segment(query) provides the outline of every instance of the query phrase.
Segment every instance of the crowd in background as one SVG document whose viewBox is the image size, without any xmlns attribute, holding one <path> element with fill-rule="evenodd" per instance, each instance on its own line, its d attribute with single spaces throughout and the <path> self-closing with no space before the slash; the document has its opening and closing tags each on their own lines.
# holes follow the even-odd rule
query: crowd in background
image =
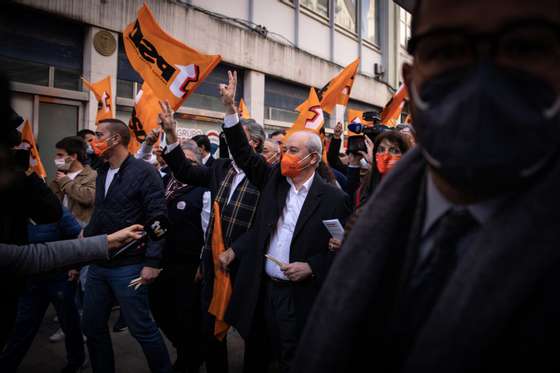
<svg viewBox="0 0 560 373">
<path fill-rule="evenodd" d="M 2 169 L 0 185 L 2 243 L 19 244 L 102 237 L 101 257 L 75 260 L 65 270 L 16 278 L 3 269 L 1 285 L 5 302 L 1 310 L 0 371 L 15 372 L 29 349 L 50 303 L 54 305 L 62 331 L 54 339 L 64 338 L 68 355 L 63 372 L 78 372 L 88 357 L 94 372 L 116 371 L 108 321 L 112 308 L 119 306 L 121 318 L 113 331 L 128 329 L 142 348 L 151 372 L 199 372 L 204 364 L 207 373 L 228 372 L 228 329 L 234 327 L 244 340 L 244 371 L 321 372 L 359 371 L 365 366 L 385 372 L 427 372 L 534 371 L 557 365 L 554 342 L 560 328 L 556 279 L 558 209 L 554 208 L 558 187 L 560 80 L 554 62 L 560 58 L 560 8 L 556 1 L 545 1 L 547 8 L 522 1 L 466 2 L 452 6 L 443 1 L 427 0 L 416 3 L 409 49 L 415 64 L 402 67 L 410 92 L 414 123 L 389 127 L 375 119 L 369 130 L 351 134 L 338 122 L 332 135 L 311 131 L 265 133 L 262 125 L 237 113 L 236 72 L 228 72 L 227 83 L 219 86 L 225 115 L 218 153 L 212 154 L 207 136 L 178 139 L 174 114 L 168 102 L 160 101 L 159 128 L 149 133 L 137 154 L 129 154 L 130 131 L 119 119 L 100 120 L 95 131 L 85 130 L 56 142 L 56 174 L 46 183 L 26 169 L 11 174 Z M 164 219 L 169 225 L 164 241 L 139 235 L 119 251 L 134 235 L 110 236 L 136 225 Z M 345 233 L 336 237 L 326 223 L 339 222 Z M 178 358 L 172 363 L 162 333 L 172 344 Z M 3 151 L 18 145 L 17 136 L 6 139 Z M 7 156 L 1 153 L 0 165 L 8 165 Z M 518 53 L 519 44 L 533 47 Z"/>
</svg>

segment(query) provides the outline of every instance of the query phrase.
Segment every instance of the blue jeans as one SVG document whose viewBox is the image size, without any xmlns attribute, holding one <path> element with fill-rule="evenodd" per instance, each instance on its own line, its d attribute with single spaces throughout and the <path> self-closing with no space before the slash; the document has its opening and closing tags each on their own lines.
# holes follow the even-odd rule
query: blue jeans
<svg viewBox="0 0 560 373">
<path fill-rule="evenodd" d="M 108 327 L 108 323 L 114 298 L 118 301 L 123 316 L 131 334 L 140 344 L 147 359 L 151 372 L 171 372 L 172 368 L 167 348 L 159 331 L 150 314 L 147 286 L 143 285 L 135 291 L 133 287 L 128 287 L 130 281 L 140 276 L 142 265 L 138 264 L 111 268 L 107 268 L 95 265 L 90 265 L 88 275 L 84 300 L 83 329 L 86 336 L 93 371 L 101 373 L 115 373 L 113 349 Z"/>
<path fill-rule="evenodd" d="M 64 273 L 53 278 L 43 279 L 30 279 L 25 291 L 19 301 L 15 329 L 7 344 L 6 348 L 0 356 L 0 372 L 15 372 L 28 351 L 39 328 L 50 303 L 54 304 L 60 323 L 61 327 L 65 334 L 65 343 L 67 354 L 68 365 L 78 369 L 85 361 L 85 353 L 80 325 L 80 317 L 75 302 L 76 284 L 68 281 L 68 276 Z"/>
</svg>

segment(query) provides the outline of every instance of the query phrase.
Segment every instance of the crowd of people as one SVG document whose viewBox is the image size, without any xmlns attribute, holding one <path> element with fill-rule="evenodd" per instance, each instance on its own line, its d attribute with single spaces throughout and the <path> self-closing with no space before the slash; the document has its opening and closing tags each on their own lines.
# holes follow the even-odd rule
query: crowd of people
<svg viewBox="0 0 560 373">
<path fill-rule="evenodd" d="M 94 373 L 115 372 L 115 361 L 108 322 L 113 307 L 120 307 L 119 330 L 126 327 L 141 346 L 151 372 L 228 372 L 227 328 L 234 327 L 244 340 L 243 372 L 350 372 L 364 370 L 391 372 L 429 372 L 541 371 L 559 368 L 555 352 L 560 304 L 554 290 L 558 258 L 556 225 L 560 220 L 553 203 L 559 186 L 558 153 L 560 142 L 560 76 L 553 63 L 560 60 L 560 6 L 557 1 L 474 1 L 450 3 L 442 0 L 416 1 L 409 48 L 415 63 L 403 65 L 403 76 L 410 93 L 413 123 L 388 127 L 380 123 L 358 137 L 364 146 L 352 149 L 341 122 L 330 135 L 313 131 L 278 131 L 268 134 L 256 120 L 239 118 L 236 99 L 237 73 L 228 71 L 227 82 L 218 88 L 225 113 L 219 151 L 213 155 L 208 136 L 178 139 L 173 110 L 167 101 L 160 101 L 159 127 L 148 134 L 137 154 L 129 154 L 130 131 L 120 119 L 101 119 L 95 131 L 85 130 L 56 142 L 55 174 L 47 184 L 21 164 L 16 127 L 7 96 L 2 97 L 2 115 L 9 127 L 0 145 L 0 275 L 4 301 L 0 313 L 0 372 L 16 372 L 32 343 L 50 303 L 55 308 L 68 356 L 63 372 L 80 372 L 88 356 Z M 146 235 L 144 226 L 161 219 L 169 224 L 163 241 Z M 214 313 L 216 299 L 223 295 L 224 277 L 230 286 L 224 315 Z M 342 239 L 326 228 L 326 222 L 338 221 L 345 231 Z M 177 355 L 173 364 L 163 336 L 170 341 Z M 8 85 L 3 80 L 2 95 L 7 95 Z"/>
</svg>

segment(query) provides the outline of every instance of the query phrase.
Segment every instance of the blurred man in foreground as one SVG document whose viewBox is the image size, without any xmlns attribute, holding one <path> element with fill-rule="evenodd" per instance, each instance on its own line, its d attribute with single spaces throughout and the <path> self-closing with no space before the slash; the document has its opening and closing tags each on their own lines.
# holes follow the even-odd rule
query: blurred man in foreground
<svg viewBox="0 0 560 373">
<path fill-rule="evenodd" d="M 348 372 L 368 365 L 371 370 L 387 372 L 475 372 L 560 371 L 556 348 L 560 328 L 558 288 L 558 245 L 560 170 L 560 71 L 556 65 L 560 58 L 560 3 L 556 0 L 529 2 L 521 0 L 467 1 L 417 0 L 412 23 L 412 35 L 408 48 L 415 62 L 403 66 L 404 79 L 409 89 L 418 144 L 390 173 L 367 204 L 339 254 L 312 313 L 296 360 L 294 372 Z"/>
</svg>

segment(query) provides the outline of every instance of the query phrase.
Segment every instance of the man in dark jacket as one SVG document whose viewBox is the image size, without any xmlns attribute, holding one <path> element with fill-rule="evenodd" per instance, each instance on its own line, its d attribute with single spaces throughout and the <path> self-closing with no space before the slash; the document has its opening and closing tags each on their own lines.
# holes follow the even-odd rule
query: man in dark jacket
<svg viewBox="0 0 560 373">
<path fill-rule="evenodd" d="M 163 249 L 161 265 L 164 270 L 150 288 L 150 304 L 155 319 L 161 329 L 176 349 L 177 357 L 174 367 L 175 372 L 198 372 L 201 361 L 200 350 L 201 337 L 200 332 L 201 315 L 200 308 L 200 279 L 196 277 L 200 262 L 200 254 L 204 244 L 204 232 L 210 210 L 210 194 L 206 188 L 180 183 L 171 173 L 166 188 L 165 198 L 167 203 L 170 226 Z M 180 143 L 186 159 L 199 166 L 203 163 L 201 153 L 197 144 L 190 139 Z"/>
<path fill-rule="evenodd" d="M 163 157 L 176 179 L 182 183 L 206 187 L 210 190 L 212 202 L 217 202 L 220 206 L 225 245 L 229 245 L 249 229 L 253 223 L 260 193 L 249 181 L 244 172 L 231 159 L 220 158 L 214 160 L 211 167 L 193 165 L 187 160 L 177 141 L 176 126 L 172 111 L 168 103 L 162 103 L 163 112 L 159 115 L 169 145 L 164 153 Z M 208 349 L 206 360 L 206 368 L 209 373 L 227 371 L 227 351 L 226 338 L 220 343 L 214 336 L 214 318 L 207 312 L 212 298 L 214 275 L 214 265 L 212 259 L 211 239 L 213 223 L 213 215 L 211 215 L 206 235 L 206 243 L 201 260 L 204 279 L 202 289 L 202 309 L 207 320 L 208 332 Z M 253 120 L 245 121 L 243 127 L 252 146 L 259 154 L 262 150 L 265 136 L 263 128 Z M 235 275 L 234 268 L 231 276 Z"/>
<path fill-rule="evenodd" d="M 141 285 L 147 285 L 159 275 L 162 242 L 149 241 L 144 245 L 139 243 L 125 251 L 118 257 L 109 262 L 101 262 L 89 268 L 84 301 L 83 330 L 88 339 L 88 346 L 94 372 L 114 372 L 113 352 L 107 324 L 114 296 L 118 302 L 130 331 L 142 346 L 152 372 L 171 372 L 171 365 L 167 349 L 156 325 L 150 316 L 147 286 L 141 286 L 136 290 L 128 284 L 139 276 Z M 152 218 L 166 214 L 163 184 L 155 168 L 143 161 L 136 159 L 129 154 L 127 148 L 130 138 L 128 127 L 122 122 L 116 119 L 108 119 L 99 122 L 93 146 L 100 156 L 106 158 L 108 162 L 98 170 L 95 206 L 90 222 L 84 231 L 85 236 L 108 234 L 134 223 L 145 224 Z"/>
<path fill-rule="evenodd" d="M 196 142 L 199 147 L 202 154 L 202 164 L 208 167 L 212 166 L 214 159 L 212 155 L 211 144 L 209 139 L 207 135 L 196 135 L 191 139 Z"/>
<path fill-rule="evenodd" d="M 61 204 L 40 177 L 29 168 L 29 152 L 22 150 L 14 150 L 13 148 L 21 143 L 21 135 L 17 128 L 23 121 L 10 107 L 9 83 L 0 73 L 0 120 L 2 124 L 2 134 L 0 138 L 0 242 L 7 244 L 27 244 L 27 224 L 30 219 L 39 224 L 54 223 L 62 218 L 62 211 Z M 10 275 L 4 275 L 0 273 L 0 292 L 2 296 L 2 307 L 0 307 L 0 351 L 2 350 L 15 321 L 18 297 L 23 287 L 23 280 Z"/>
<path fill-rule="evenodd" d="M 415 64 L 403 66 L 403 75 L 410 93 L 418 145 L 399 162 L 371 197 L 346 241 L 316 302 L 300 346 L 293 371 L 298 373 L 359 371 L 366 365 L 373 372 L 521 372 L 560 371 L 557 343 L 560 330 L 558 286 L 559 251 L 558 245 L 560 170 L 560 74 L 556 64 L 560 57 L 560 3 L 556 0 L 532 2 L 521 0 L 469 1 L 417 0 L 412 22 L 412 35 L 408 48 Z"/>
<path fill-rule="evenodd" d="M 315 298 L 329 270 L 334 254 L 328 247 L 330 234 L 323 224 L 325 220 L 338 219 L 343 221 L 350 212 L 350 207 L 345 194 L 334 186 L 328 184 L 315 172 L 322 158 L 322 143 L 318 134 L 304 131 L 296 132 L 283 142 L 286 149 L 280 165 L 271 166 L 251 149 L 239 122 L 234 101 L 236 82 L 236 74 L 229 73 L 229 84 L 220 88 L 226 111 L 224 130 L 230 150 L 236 162 L 246 173 L 248 178 L 261 192 L 261 200 L 255 225 L 231 246 L 220 258 L 227 267 L 236 258 L 239 266 L 225 320 L 235 327 L 243 337 L 247 338 L 255 329 L 262 327 L 259 322 L 264 319 L 267 337 L 278 360 L 282 372 L 289 372 L 298 341 Z M 267 261 L 264 254 L 268 254 L 283 263 Z"/>
</svg>

